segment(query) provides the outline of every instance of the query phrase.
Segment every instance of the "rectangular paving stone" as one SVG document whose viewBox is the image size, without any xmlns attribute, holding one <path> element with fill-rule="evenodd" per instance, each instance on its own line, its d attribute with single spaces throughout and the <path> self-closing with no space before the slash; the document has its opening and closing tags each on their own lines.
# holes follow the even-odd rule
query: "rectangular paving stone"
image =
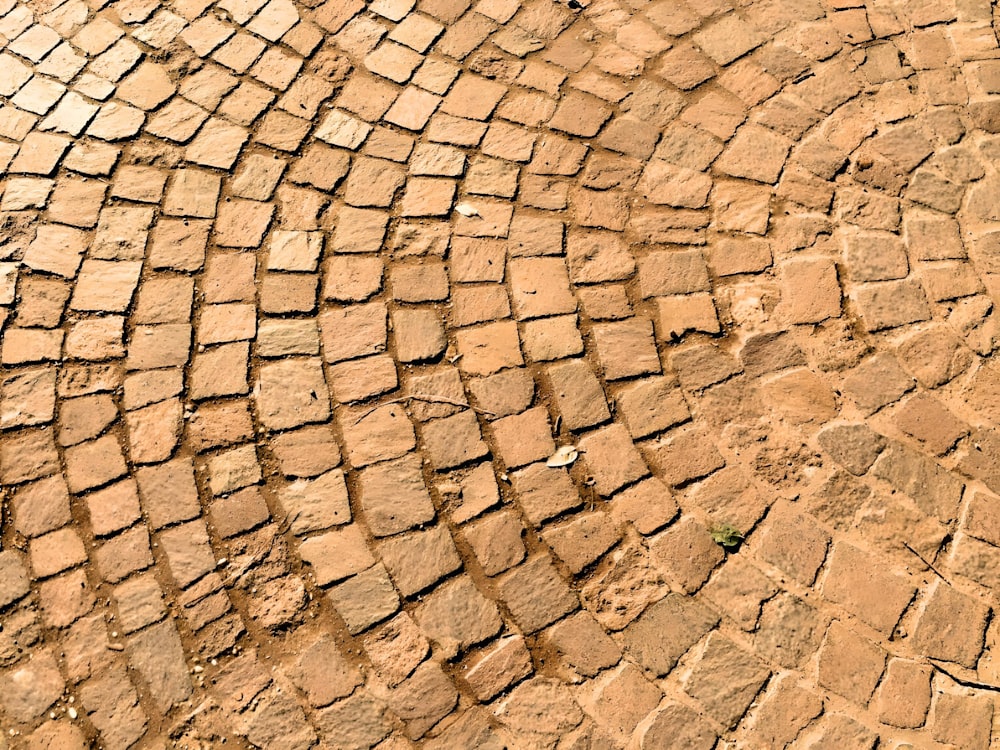
<svg viewBox="0 0 1000 750">
<path fill-rule="evenodd" d="M 322 586 L 343 579 L 369 567 L 375 561 L 367 547 L 362 531 L 356 523 L 305 540 L 300 546 L 300 553 L 303 559 L 311 565 L 317 583 Z"/>
<path fill-rule="evenodd" d="M 529 522 L 538 525 L 550 518 L 582 504 L 580 495 L 569 476 L 564 469 L 551 469 L 540 462 L 510 475 L 519 506 Z"/>
<path fill-rule="evenodd" d="M 509 571 L 500 578 L 497 584 L 500 598 L 508 608 L 521 629 L 527 634 L 533 633 L 578 608 L 580 603 L 559 575 L 548 556 L 538 556 Z"/>
<path fill-rule="evenodd" d="M 189 697 L 194 691 L 184 657 L 183 648 L 175 625 L 168 621 L 154 626 L 130 637 L 128 647 L 131 658 L 141 676 L 149 687 L 154 703 L 160 712 L 165 713 Z"/>
<path fill-rule="evenodd" d="M 213 218 L 216 214 L 216 203 L 219 195 L 221 180 L 218 176 L 202 170 L 192 169 L 175 170 L 164 200 L 164 213 L 173 216 L 186 216 L 198 218 Z"/>
<path fill-rule="evenodd" d="M 56 274 L 66 278 L 73 278 L 80 266 L 85 248 L 86 234 L 80 230 L 58 225 L 44 225 L 39 228 L 34 239 L 25 251 L 23 263 L 32 269 Z"/>
<path fill-rule="evenodd" d="M 392 537 L 379 543 L 378 552 L 395 583 L 396 587 L 404 597 L 409 597 L 428 587 L 444 576 L 462 566 L 447 526 L 439 524 L 429 529 Z"/>
<path fill-rule="evenodd" d="M 822 588 L 825 597 L 841 604 L 872 627 L 886 635 L 891 633 L 902 613 L 912 599 L 915 589 L 906 579 L 887 570 L 869 554 L 851 545 L 840 543 L 834 546 Z"/>
<path fill-rule="evenodd" d="M 684 675 L 683 684 L 686 692 L 701 702 L 710 716 L 724 726 L 734 727 L 771 674 L 768 668 L 754 656 L 740 648 L 727 638 L 714 632 L 709 638 L 697 663 Z"/>
<path fill-rule="evenodd" d="M 572 359 L 559 364 L 549 365 L 546 369 L 546 374 L 551 384 L 559 411 L 563 418 L 563 423 L 568 429 L 576 430 L 602 423 L 611 416 L 607 406 L 607 399 L 600 383 L 587 363 L 581 359 Z"/>
</svg>

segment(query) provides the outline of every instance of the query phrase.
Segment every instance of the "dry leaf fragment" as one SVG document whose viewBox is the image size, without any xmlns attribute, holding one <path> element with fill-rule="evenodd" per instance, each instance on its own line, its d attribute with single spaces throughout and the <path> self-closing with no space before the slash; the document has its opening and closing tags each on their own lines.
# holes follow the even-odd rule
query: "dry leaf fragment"
<svg viewBox="0 0 1000 750">
<path fill-rule="evenodd" d="M 572 464 L 577 458 L 579 454 L 576 446 L 570 445 L 558 447 L 555 453 L 550 456 L 546 461 L 546 465 L 551 468 L 563 467 Z"/>
</svg>

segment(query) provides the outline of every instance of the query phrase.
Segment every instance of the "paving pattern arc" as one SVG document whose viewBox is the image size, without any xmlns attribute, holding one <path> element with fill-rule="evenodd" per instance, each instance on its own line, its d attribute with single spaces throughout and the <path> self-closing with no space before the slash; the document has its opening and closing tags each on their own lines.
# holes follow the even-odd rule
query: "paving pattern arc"
<svg viewBox="0 0 1000 750">
<path fill-rule="evenodd" d="M 0 748 L 154 748 L 591 750 L 990 749 L 1000 680 L 1000 628 L 994 615 L 1000 572 L 1000 339 L 1000 52 L 995 8 L 985 0 L 169 0 L 0 0 Z M 546 461 L 564 445 L 577 453 L 553 468 Z"/>
</svg>

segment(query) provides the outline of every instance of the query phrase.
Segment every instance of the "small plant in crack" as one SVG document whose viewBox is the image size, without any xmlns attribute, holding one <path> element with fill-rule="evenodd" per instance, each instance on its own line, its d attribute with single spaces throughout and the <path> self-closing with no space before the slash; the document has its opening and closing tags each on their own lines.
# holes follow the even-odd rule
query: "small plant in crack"
<svg viewBox="0 0 1000 750">
<path fill-rule="evenodd" d="M 727 550 L 735 550 L 741 545 L 744 540 L 744 536 L 737 528 L 730 524 L 726 523 L 713 526 L 710 530 L 710 534 L 714 542 L 718 544 Z"/>
</svg>

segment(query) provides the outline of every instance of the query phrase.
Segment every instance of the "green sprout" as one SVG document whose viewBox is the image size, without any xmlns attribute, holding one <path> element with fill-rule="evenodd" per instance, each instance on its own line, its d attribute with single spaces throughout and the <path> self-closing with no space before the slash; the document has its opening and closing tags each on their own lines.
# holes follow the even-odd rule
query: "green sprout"
<svg viewBox="0 0 1000 750">
<path fill-rule="evenodd" d="M 714 542 L 727 549 L 736 549 L 742 542 L 745 538 L 738 529 L 729 524 L 721 524 L 710 529 L 711 536 Z"/>
</svg>

